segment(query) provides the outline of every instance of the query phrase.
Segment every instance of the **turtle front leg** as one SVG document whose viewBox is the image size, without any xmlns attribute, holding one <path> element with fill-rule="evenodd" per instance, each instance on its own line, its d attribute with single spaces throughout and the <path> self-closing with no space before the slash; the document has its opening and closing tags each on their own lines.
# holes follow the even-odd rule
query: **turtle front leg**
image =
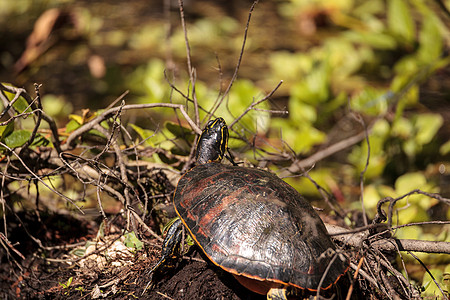
<svg viewBox="0 0 450 300">
<path fill-rule="evenodd" d="M 147 273 L 150 277 L 149 281 L 144 289 L 142 295 L 143 295 L 151 283 L 154 272 L 165 264 L 167 260 L 177 256 L 176 252 L 182 240 L 183 232 L 183 226 L 181 221 L 178 217 L 170 226 L 167 234 L 163 242 L 162 247 L 162 255 L 159 261 L 153 266 L 151 270 Z"/>
<path fill-rule="evenodd" d="M 172 224 L 169 228 L 166 236 L 163 242 L 162 247 L 162 255 L 160 259 L 156 264 L 149 272 L 150 275 L 152 273 L 159 268 L 169 259 L 177 256 L 176 251 L 180 244 L 182 239 L 183 227 L 181 219 L 177 218 Z"/>
<path fill-rule="evenodd" d="M 287 289 L 283 287 L 284 288 L 271 288 L 267 294 L 267 300 L 287 300 Z"/>
</svg>

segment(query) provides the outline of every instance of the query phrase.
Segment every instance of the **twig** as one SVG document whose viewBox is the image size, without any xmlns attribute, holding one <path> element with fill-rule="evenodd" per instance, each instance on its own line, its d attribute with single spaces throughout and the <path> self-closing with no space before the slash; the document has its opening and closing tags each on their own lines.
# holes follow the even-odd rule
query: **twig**
<svg viewBox="0 0 450 300">
<path fill-rule="evenodd" d="M 384 221 L 383 216 L 385 214 L 381 207 L 384 203 L 389 202 L 389 207 L 388 212 L 387 223 L 389 228 L 392 226 L 393 210 L 394 205 L 399 201 L 411 195 L 416 194 L 421 194 L 435 199 L 447 204 L 448 205 L 450 205 L 450 199 L 445 198 L 438 194 L 434 193 L 430 193 L 422 191 L 419 189 L 415 189 L 397 198 L 387 197 L 380 200 L 377 205 L 377 215 L 375 219 L 379 219 L 379 221 Z"/>
<path fill-rule="evenodd" d="M 351 262 L 350 265 L 352 269 L 356 271 L 358 270 L 358 273 L 362 276 L 368 281 L 375 287 L 379 286 L 378 285 L 378 282 L 371 276 L 365 271 L 362 269 L 357 269 L 359 268 L 359 264 L 358 266 Z M 360 262 L 366 261 L 364 260 L 360 260 Z"/>
<path fill-rule="evenodd" d="M 427 241 L 419 240 L 402 239 L 390 238 L 386 238 L 371 242 L 370 247 L 383 251 L 396 251 L 398 246 L 399 251 L 410 251 L 432 253 L 439 253 L 450 254 L 450 242 Z M 346 229 L 335 225 L 325 224 L 330 235 L 335 239 L 355 247 L 362 247 L 365 240 L 367 239 L 366 234 L 350 232 Z M 348 231 L 348 235 L 344 233 Z M 349 238 L 345 236 L 350 235 Z"/>
<path fill-rule="evenodd" d="M 195 124 L 199 125 L 199 119 L 198 102 L 196 97 L 195 86 L 195 71 L 192 66 L 191 59 L 190 47 L 189 42 L 185 20 L 184 11 L 183 0 L 178 0 L 180 14 L 182 29 L 183 29 L 186 49 L 187 61 L 189 75 L 190 81 L 192 85 L 192 96 L 194 104 Z"/>
<path fill-rule="evenodd" d="M 296 161 L 285 171 L 279 174 L 280 177 L 285 177 L 290 175 L 295 174 L 314 165 L 325 158 L 352 146 L 359 142 L 365 138 L 365 131 L 331 145 L 325 149 L 319 151 L 305 159 Z"/>
<path fill-rule="evenodd" d="M 230 91 L 233 84 L 237 77 L 238 73 L 242 60 L 246 43 L 248 31 L 250 24 L 252 13 L 256 5 L 259 1 L 260 0 L 255 0 L 252 5 L 249 11 L 248 17 L 246 25 L 244 32 L 244 36 L 243 41 L 238 60 L 234 73 L 227 88 L 223 94 L 221 98 L 219 98 L 210 110 L 207 119 L 208 120 L 214 115 L 216 111 Z"/>
<path fill-rule="evenodd" d="M 252 105 L 249 105 L 243 113 L 232 122 L 229 126 L 230 130 L 237 122 L 239 122 L 241 118 L 245 116 L 250 110 L 255 109 L 255 106 L 265 101 L 271 97 L 276 92 L 283 82 L 282 79 L 273 90 L 268 94 L 264 97 L 258 101 L 254 102 L 253 100 L 251 104 Z"/>
<path fill-rule="evenodd" d="M 4 229 L 4 233 L 7 238 L 8 229 L 7 231 L 6 211 L 5 207 L 6 201 L 4 196 L 5 184 L 6 176 L 2 176 L 0 190 L 0 201 L 2 205 L 2 216 Z M 4 173 L 5 174 L 7 174 L 9 165 L 10 165 L 10 158 L 8 155 Z"/>
<path fill-rule="evenodd" d="M 409 251 L 408 251 L 410 255 L 414 257 L 422 266 L 430 276 L 442 294 L 443 298 L 444 299 L 448 300 L 448 298 L 444 292 L 441 287 L 437 282 L 433 275 L 429 270 L 425 264 L 423 263 L 421 259 L 414 254 Z"/>
<path fill-rule="evenodd" d="M 41 115 L 42 110 L 41 99 L 39 89 L 41 85 L 35 84 L 36 101 L 37 105 L 36 115 L 37 119 L 34 127 L 29 139 L 27 141 L 22 147 L 19 154 L 20 155 L 33 143 L 40 125 L 42 118 L 42 113 Z"/>
<path fill-rule="evenodd" d="M 361 267 L 364 261 L 364 257 L 365 256 L 361 257 L 359 262 L 355 270 L 351 284 L 346 297 L 346 300 L 350 300 L 351 296 L 353 292 L 353 290 L 354 284 L 356 280 L 361 269 Z"/>
<path fill-rule="evenodd" d="M 84 213 L 79 206 L 74 203 L 73 200 L 63 194 L 57 190 L 56 190 L 51 187 L 36 174 L 29 168 L 17 153 L 5 144 L 1 142 L 0 141 L 0 145 L 4 147 L 12 153 L 21 163 L 26 170 L 36 179 L 46 187 L 58 195 L 71 203 L 75 207 L 83 214 L 85 214 Z"/>
<path fill-rule="evenodd" d="M 9 102 L 3 97 L 3 93 L 0 93 L 2 100 L 7 102 L 5 105 L 9 111 L 13 103 L 21 96 L 26 100 L 29 106 L 27 107 L 32 107 L 34 101 L 31 96 L 27 93 L 25 89 L 13 87 L 13 86 L 4 85 L 0 83 L 0 90 L 5 91 L 16 94 L 13 100 Z M 44 120 L 48 123 L 52 133 L 53 139 L 53 143 L 58 153 L 62 152 L 61 151 L 58 130 L 56 122 L 41 109 L 40 108 L 40 113 L 43 120 Z M 14 114 L 10 113 L 11 117 L 14 118 L 21 116 L 21 114 L 14 116 Z M 27 108 L 23 113 L 28 109 Z M 3 112 L 2 115 L 3 117 Z"/>
<path fill-rule="evenodd" d="M 178 109 L 181 111 L 186 120 L 194 131 L 198 134 L 202 134 L 200 128 L 194 123 L 185 110 L 184 106 L 180 104 L 164 103 L 151 103 L 147 104 L 134 104 L 126 105 L 122 107 L 114 107 L 106 110 L 101 114 L 72 132 L 67 139 L 65 144 L 62 150 L 67 150 L 74 146 L 75 140 L 83 134 L 88 131 L 94 128 L 94 126 L 100 123 L 119 110 L 122 109 L 123 111 L 137 109 L 143 109 L 160 107 L 164 107 Z"/>
<path fill-rule="evenodd" d="M 355 118 L 362 126 L 364 130 L 365 139 L 367 146 L 367 155 L 365 164 L 363 169 L 360 174 L 360 201 L 362 213 L 364 224 L 366 227 L 368 224 L 367 215 L 365 210 L 364 199 L 364 176 L 367 171 L 369 165 L 371 152 L 371 147 L 369 139 L 369 134 L 367 128 L 364 121 L 360 115 L 353 112 L 353 114 Z"/>
<path fill-rule="evenodd" d="M 148 227 L 142 219 L 137 213 L 135 210 L 130 207 L 128 207 L 128 210 L 132 213 L 134 217 L 138 222 L 140 224 L 154 237 L 158 240 L 158 241 L 163 242 L 163 238 L 156 233 L 149 227 Z"/>
</svg>

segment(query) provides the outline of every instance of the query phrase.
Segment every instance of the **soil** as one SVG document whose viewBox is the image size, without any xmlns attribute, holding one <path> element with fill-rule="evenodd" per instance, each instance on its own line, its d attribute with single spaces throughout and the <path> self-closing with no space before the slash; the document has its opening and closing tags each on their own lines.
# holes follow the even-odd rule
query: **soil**
<svg viewBox="0 0 450 300">
<path fill-rule="evenodd" d="M 23 224 L 12 220 L 8 221 L 9 238 L 17 242 L 13 247 L 24 259 L 15 254 L 11 247 L 10 255 L 0 250 L 1 263 L 0 268 L 0 299 L 94 299 L 98 298 L 121 299 L 265 299 L 265 296 L 255 294 L 242 287 L 231 275 L 204 261 L 193 251 L 197 258 L 181 260 L 176 267 L 158 273 L 149 277 L 149 270 L 159 258 L 160 252 L 155 246 L 147 246 L 134 253 L 130 252 L 120 257 L 115 257 L 108 252 L 111 259 L 102 266 L 98 259 L 101 255 L 91 255 L 92 261 L 80 259 L 74 263 L 68 262 L 77 258 L 74 249 L 83 250 L 90 243 L 94 244 L 98 228 L 92 226 L 96 223 L 75 219 L 66 215 L 43 215 L 39 221 L 35 214 L 21 217 Z M 112 249 L 115 241 L 120 241 L 120 235 L 114 229 L 111 234 L 100 239 L 95 246 L 101 249 L 102 245 L 109 245 Z M 54 247 L 39 248 L 23 228 L 27 228 L 28 233 L 48 245 L 53 242 Z M 75 248 L 69 248 L 74 244 L 79 246 Z M 151 285 L 146 289 L 151 277 Z M 56 249 L 57 244 L 62 249 Z"/>
</svg>

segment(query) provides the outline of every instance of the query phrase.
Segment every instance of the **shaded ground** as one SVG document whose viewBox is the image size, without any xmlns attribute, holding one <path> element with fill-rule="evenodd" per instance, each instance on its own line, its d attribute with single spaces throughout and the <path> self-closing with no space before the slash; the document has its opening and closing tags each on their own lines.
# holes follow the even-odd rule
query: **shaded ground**
<svg viewBox="0 0 450 300">
<path fill-rule="evenodd" d="M 8 230 L 15 241 L 19 241 L 13 248 L 23 255 L 23 259 L 11 252 L 11 256 L 6 255 L 2 248 L 0 270 L 0 299 L 97 299 L 101 298 L 116 299 L 233 299 L 263 300 L 267 297 L 250 292 L 240 285 L 232 275 L 204 260 L 195 247 L 191 247 L 184 259 L 160 272 L 156 272 L 153 276 L 151 285 L 146 288 L 151 278 L 148 272 L 160 256 L 159 242 L 148 236 L 139 236 L 148 245 L 136 251 L 131 247 L 124 247 L 125 242 L 119 228 L 125 227 L 125 220 L 120 217 L 111 217 L 109 229 L 99 228 L 95 222 L 75 219 L 67 215 L 51 215 L 41 214 L 40 220 L 34 215 L 20 216 L 23 223 L 18 225 L 17 219 L 10 220 Z M 347 279 L 341 279 L 338 289 L 347 294 Z M 34 239 L 53 246 L 38 247 L 36 242 L 31 241 L 31 235 Z M 373 296 L 373 291 L 368 284 L 362 292 Z M 360 291 L 356 290 L 352 299 L 358 299 Z M 110 231 L 108 234 L 98 234 L 102 232 Z"/>
<path fill-rule="evenodd" d="M 68 246 L 82 242 L 78 248 L 83 249 L 87 238 L 95 238 L 94 229 L 90 222 L 82 222 L 66 216 L 54 216 L 43 219 L 42 223 L 29 217 L 23 219 L 28 223 L 15 227 L 13 219 L 8 225 L 15 237 L 24 234 L 20 244 L 14 247 L 25 256 L 24 261 L 14 254 L 14 258 L 3 255 L 0 267 L 0 298 L 5 299 L 86 299 L 107 297 L 111 299 L 133 298 L 148 299 L 264 299 L 265 297 L 252 293 L 244 288 L 230 275 L 213 266 L 198 260 L 191 261 L 184 259 L 176 268 L 166 271 L 165 275 L 157 274 L 154 279 L 155 285 L 143 292 L 149 280 L 148 270 L 159 257 L 159 251 L 152 246 L 146 247 L 132 255 L 126 257 L 126 265 L 123 257 L 109 260 L 103 268 L 98 260 L 94 260 L 93 264 L 80 260 L 72 264 L 66 263 L 76 257 L 70 249 L 57 249 L 39 250 L 22 229 L 26 226 L 34 237 L 63 246 Z M 114 241 L 120 235 L 112 234 L 103 238 L 106 243 Z M 55 223 L 65 224 L 65 228 L 46 226 Z M 74 279 L 68 284 L 70 278 Z M 84 230 L 73 230 L 80 228 Z"/>
</svg>

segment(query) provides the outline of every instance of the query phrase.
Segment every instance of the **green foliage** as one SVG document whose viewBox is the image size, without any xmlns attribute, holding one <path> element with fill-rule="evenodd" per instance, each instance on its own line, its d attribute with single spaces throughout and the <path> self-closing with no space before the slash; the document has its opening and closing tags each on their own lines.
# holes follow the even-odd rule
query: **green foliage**
<svg viewBox="0 0 450 300">
<path fill-rule="evenodd" d="M 30 131 L 24 130 L 16 130 L 4 138 L 5 143 L 8 147 L 13 148 L 19 147 L 25 144 L 30 138 L 32 133 Z"/>
<path fill-rule="evenodd" d="M 31 112 L 31 108 L 30 108 L 28 103 L 24 97 L 20 95 L 15 101 L 12 106 L 16 111 L 18 113 L 27 113 Z M 4 92 L 10 102 L 15 99 L 15 94 L 7 92 Z"/>
<path fill-rule="evenodd" d="M 386 164 L 386 158 L 385 145 L 389 135 L 389 123 L 383 119 L 376 122 L 373 126 L 369 137 L 370 155 L 369 163 L 366 171 L 364 175 L 366 179 L 369 179 L 379 177 L 382 173 Z M 356 168 L 355 176 L 358 176 L 365 169 L 367 161 L 368 144 L 364 142 L 359 146 L 354 146 L 348 157 L 348 161 Z"/>
<path fill-rule="evenodd" d="M 436 73 L 448 67 L 448 27 L 429 3 L 423 0 L 377 0 L 365 1 L 289 0 L 277 4 L 292 41 L 282 43 L 266 47 L 267 35 L 265 31 L 258 36 L 259 24 L 251 29 L 241 70 L 248 63 L 252 69 L 239 78 L 214 114 L 224 117 L 229 124 L 265 95 L 280 80 L 285 81 L 271 103 L 263 102 L 247 113 L 232 129 L 230 147 L 237 149 L 245 145 L 239 136 L 252 140 L 255 136 L 269 143 L 275 140 L 281 153 L 294 151 L 299 159 L 342 139 L 334 130 L 343 131 L 338 125 L 345 115 L 356 113 L 369 127 L 369 145 L 364 140 L 324 164 L 315 166 L 308 174 L 320 185 L 332 191 L 343 192 L 349 201 L 358 199 L 358 192 L 347 192 L 358 185 L 361 172 L 367 168 L 364 174 L 364 205 L 369 216 L 373 218 L 378 200 L 387 197 L 397 198 L 417 188 L 430 192 L 439 192 L 436 179 L 425 172 L 426 165 L 448 161 L 450 143 L 438 135 L 446 120 L 440 114 L 429 110 L 422 89 L 437 83 L 430 80 Z M 120 79 L 133 95 L 126 101 L 135 100 L 141 103 L 177 103 L 185 105 L 189 114 L 193 116 L 193 103 L 171 88 L 170 84 L 193 100 L 193 83 L 184 69 L 186 53 L 184 31 L 174 26 L 170 40 L 166 35 L 166 28 L 156 20 L 140 25 L 130 34 L 115 28 L 109 31 L 103 29 L 103 20 L 87 9 L 79 9 L 80 31 L 86 44 L 78 47 L 70 59 L 84 61 L 89 50 L 104 47 L 118 47 L 126 50 L 117 60 L 126 60 L 123 65 L 108 66 L 108 76 L 95 84 L 111 91 L 116 87 L 112 70 L 124 69 L 132 70 Z M 235 62 L 236 50 L 241 47 L 242 26 L 234 18 L 218 16 L 214 18 L 198 18 L 187 26 L 193 63 L 197 69 L 194 91 L 200 107 L 200 121 L 204 119 L 220 98 Z M 155 128 L 149 128 L 148 123 L 127 124 L 134 145 L 163 149 L 172 154 L 187 156 L 196 136 L 179 113 L 181 126 L 171 109 L 160 109 L 156 120 L 170 120 Z M 427 196 L 414 194 L 397 201 L 394 210 L 394 224 L 403 224 L 430 220 L 428 212 L 437 202 Z M 65 129 L 61 136 L 70 134 L 100 113 L 69 115 L 73 108 L 63 97 L 47 94 L 41 101 L 47 114 L 62 119 Z M 30 138 L 36 121 L 31 117 L 20 116 L 0 128 L 0 141 L 11 148 L 22 147 Z M 414 226 L 396 230 L 396 237 L 446 240 L 449 236 L 448 230 L 442 230 L 437 236 Z M 316 187 L 308 178 L 286 178 L 303 194 L 320 197 Z M 266 111 L 277 106 L 277 95 L 284 100 L 290 115 L 279 118 Z M 25 98 L 20 95 L 14 105 L 15 115 L 32 112 Z M 31 146 L 52 145 L 43 133 L 38 133 Z M 133 233 L 127 233 L 126 244 L 137 249 L 142 246 Z M 143 159 L 159 162 L 173 163 L 166 156 L 157 154 Z M 208 76 L 217 63 L 213 52 L 217 52 L 222 64 L 220 72 L 214 70 L 216 77 Z M 141 60 L 140 66 L 130 64 L 137 52 L 150 54 Z M 437 293 L 427 277 L 423 279 L 427 294 Z M 254 162 L 254 150 L 247 147 L 245 155 Z M 255 61 L 268 69 L 263 72 L 255 72 Z M 86 135 L 106 138 L 99 131 L 91 130 Z M 21 8 L 9 3 L 5 9 L 18 12 Z M 313 28 L 311 32 L 304 31 L 304 20 Z M 422 259 L 433 262 L 434 256 L 419 255 Z M 227 52 L 233 53 L 233 60 L 222 59 Z M 264 52 L 262 60 L 247 59 Z M 256 146 L 270 152 L 272 148 L 264 144 Z M 361 210 L 358 201 L 347 206 Z M 16 95 L 5 92 L 8 100 L 12 101 Z M 351 135 L 362 129 L 358 127 L 350 129 Z M 173 60 L 177 68 L 172 68 L 166 61 Z M 100 125 L 109 130 L 110 123 L 104 122 Z M 370 144 L 370 160 L 366 165 Z M 218 82 L 223 73 L 225 81 Z M 283 161 L 280 166 L 285 167 L 287 162 Z M 63 287 L 70 287 L 69 280 Z M 422 85 L 429 80 L 429 86 Z"/>
<path fill-rule="evenodd" d="M 441 268 L 432 268 L 429 270 L 433 277 L 440 286 L 443 291 L 447 296 L 450 292 L 450 265 L 447 265 L 443 271 Z M 432 298 L 436 297 L 436 299 L 442 298 L 442 293 L 439 289 L 429 273 L 425 273 L 422 280 L 422 284 L 424 288 L 424 293 L 420 296 L 424 297 L 424 299 L 428 298 Z"/>
<path fill-rule="evenodd" d="M 11 122 L 4 126 L 0 126 L 0 134 L 1 132 L 0 141 L 8 147 L 12 149 L 20 147 L 26 144 L 31 137 L 33 133 L 29 130 L 14 130 L 14 122 Z M 34 146 L 46 146 L 51 144 L 49 140 L 40 134 L 36 134 L 34 139 L 31 145 Z M 6 150 L 5 147 L 0 146 L 0 150 Z"/>
<path fill-rule="evenodd" d="M 387 9 L 388 23 L 388 27 L 391 33 L 396 36 L 401 42 L 405 42 L 411 44 L 415 37 L 415 28 L 413 19 L 411 15 L 407 1 L 401 0 L 392 0 L 387 2 L 388 5 Z"/>
<path fill-rule="evenodd" d="M 143 247 L 143 242 L 138 239 L 134 232 L 128 232 L 124 235 L 125 239 L 123 243 L 124 243 L 126 247 L 135 249 L 136 251 L 141 250 Z"/>
<path fill-rule="evenodd" d="M 65 292 L 66 296 L 69 292 L 70 287 L 71 289 L 72 280 L 73 282 L 73 278 L 72 276 L 67 280 L 68 281 L 64 283 L 58 282 L 61 287 L 66 290 Z"/>
</svg>

